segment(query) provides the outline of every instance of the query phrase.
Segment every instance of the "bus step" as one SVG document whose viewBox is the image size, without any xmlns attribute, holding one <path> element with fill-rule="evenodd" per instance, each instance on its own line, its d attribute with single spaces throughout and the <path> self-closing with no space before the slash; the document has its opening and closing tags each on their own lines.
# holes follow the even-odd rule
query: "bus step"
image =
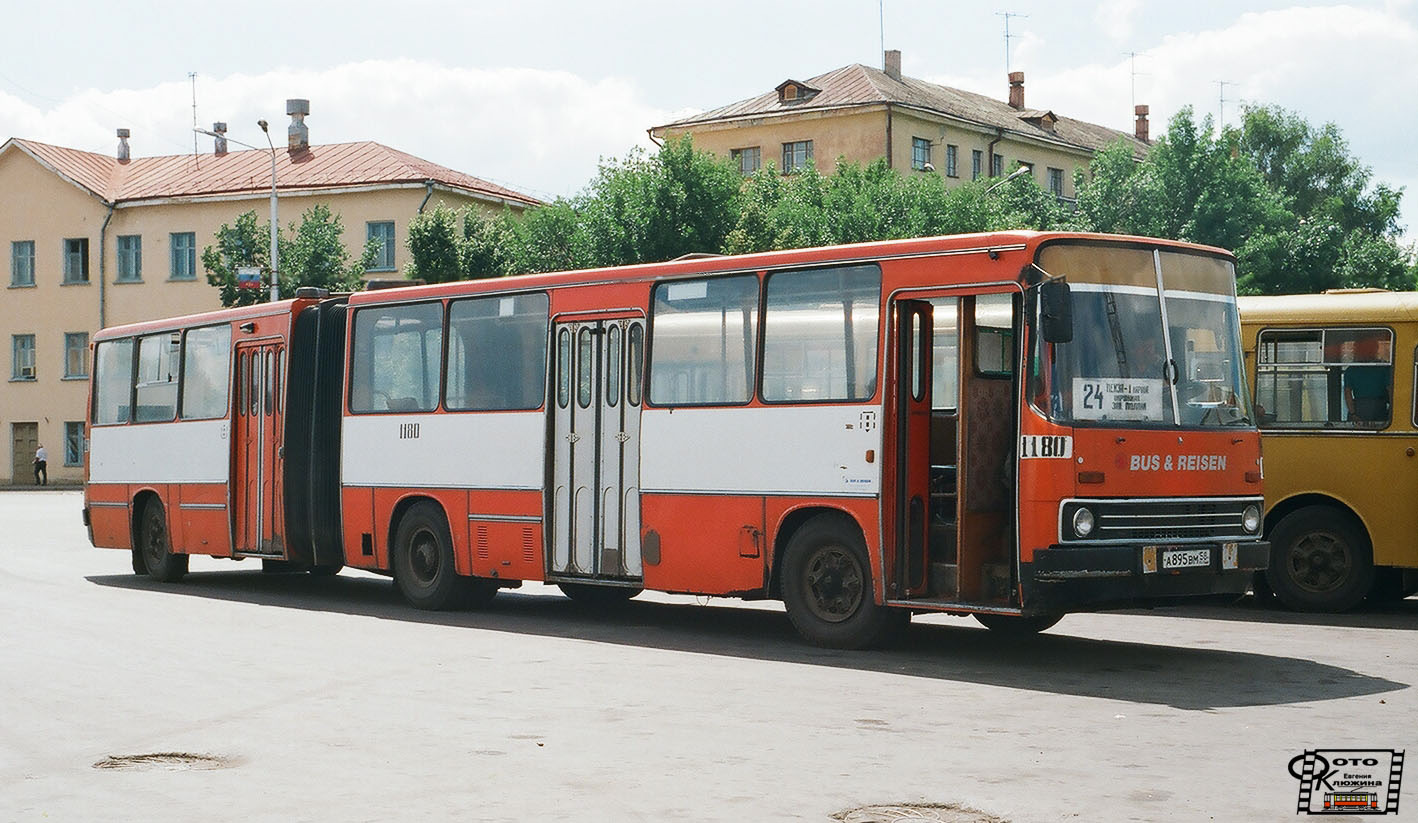
<svg viewBox="0 0 1418 823">
<path fill-rule="evenodd" d="M 1011 570 L 1009 565 L 987 563 L 982 566 L 981 577 L 982 590 L 987 601 L 1009 601 L 1011 592 Z"/>
<path fill-rule="evenodd" d="M 958 594 L 958 566 L 953 563 L 930 563 L 928 596 L 936 598 L 953 597 Z"/>
</svg>

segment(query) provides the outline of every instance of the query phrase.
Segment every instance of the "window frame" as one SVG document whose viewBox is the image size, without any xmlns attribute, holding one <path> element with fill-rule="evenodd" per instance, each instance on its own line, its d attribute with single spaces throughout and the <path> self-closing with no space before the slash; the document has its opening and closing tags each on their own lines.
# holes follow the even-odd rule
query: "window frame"
<svg viewBox="0 0 1418 823">
<path fill-rule="evenodd" d="M 186 282 L 197 279 L 196 237 L 195 232 L 173 232 L 169 234 L 170 250 L 170 263 L 169 280 Z M 179 238 L 190 241 L 190 245 L 179 245 Z M 179 266 L 179 254 L 183 255 L 183 265 Z M 185 273 L 180 272 L 181 268 L 188 268 Z"/>
<path fill-rule="evenodd" d="M 550 294 L 545 290 L 521 292 L 478 294 L 449 299 L 444 306 L 444 335 L 442 361 L 440 365 L 440 408 L 448 413 L 531 412 L 544 409 L 549 401 L 547 394 L 548 368 L 554 361 L 553 343 L 549 345 L 549 333 L 551 326 Z M 521 301 L 540 300 L 541 333 L 535 346 L 540 349 L 541 367 L 539 374 L 533 375 L 536 379 L 527 384 L 539 391 L 535 405 L 518 404 L 492 406 L 467 402 L 470 392 L 470 387 L 464 387 L 460 405 L 454 405 L 450 399 L 450 372 L 453 349 L 455 314 L 460 306 L 469 306 L 476 303 L 498 303 L 499 311 L 503 300 Z M 470 319 L 487 319 L 474 316 Z M 465 339 L 459 336 L 460 343 Z M 464 357 L 470 356 L 466 351 Z"/>
<path fill-rule="evenodd" d="M 929 139 L 912 136 L 911 155 L 912 170 L 925 170 L 925 166 L 931 163 L 932 145 Z"/>
<path fill-rule="evenodd" d="M 945 176 L 953 178 L 958 178 L 958 146 L 954 144 L 946 144 L 946 167 Z"/>
<path fill-rule="evenodd" d="M 832 265 L 766 270 L 760 281 L 760 301 L 757 352 L 755 368 L 756 378 L 753 394 L 763 406 L 838 405 L 870 404 L 881 392 L 882 348 L 882 307 L 887 298 L 883 297 L 884 277 L 880 260 L 868 259 Z M 870 361 L 873 372 L 870 380 L 871 392 L 864 398 L 841 397 L 810 399 L 797 398 L 769 399 L 762 389 L 767 369 L 767 348 L 769 321 L 769 290 L 772 279 L 776 276 L 823 272 L 853 268 L 874 269 L 877 277 L 877 299 L 874 320 L 876 327 L 872 335 L 861 339 L 869 340 L 876 350 Z"/>
<path fill-rule="evenodd" d="M 36 256 L 35 241 L 30 240 L 11 241 L 11 273 L 10 288 L 31 288 L 36 286 Z M 24 271 L 26 279 L 21 279 L 21 260 L 25 261 Z M 21 254 L 21 250 L 27 248 L 27 254 Z"/>
<path fill-rule="evenodd" d="M 366 241 L 376 239 L 380 241 L 381 249 L 374 262 L 367 270 L 373 272 L 383 272 L 396 271 L 395 249 L 396 235 L 396 220 L 366 221 Z M 387 237 L 382 233 L 387 226 Z"/>
<path fill-rule="evenodd" d="M 115 283 L 137 283 L 142 282 L 142 234 L 137 234 L 116 236 L 115 243 L 116 262 L 115 267 Z"/>
<path fill-rule="evenodd" d="M 12 335 L 12 382 L 37 382 L 37 346 L 36 335 L 32 333 Z M 25 375 L 23 371 L 26 366 L 22 364 L 22 351 L 27 352 L 29 374 Z M 27 346 L 21 344 L 27 342 Z"/>
<path fill-rule="evenodd" d="M 997 153 L 992 153 L 990 160 L 991 177 L 1000 177 L 1004 175 L 1004 155 Z"/>
<path fill-rule="evenodd" d="M 814 147 L 812 138 L 807 140 L 789 141 L 782 143 L 782 174 L 786 175 L 800 172 L 814 161 Z M 798 147 L 802 147 L 803 162 L 798 163 L 797 157 L 800 152 Z"/>
<path fill-rule="evenodd" d="M 1064 172 L 1063 168 L 1047 167 L 1047 173 L 1049 191 L 1057 197 L 1064 197 Z"/>
<path fill-rule="evenodd" d="M 734 271 L 679 278 L 668 278 L 655 282 L 650 290 L 649 311 L 641 343 L 643 359 L 639 376 L 638 405 L 645 408 L 687 408 L 742 407 L 751 405 L 758 395 L 757 387 L 761 377 L 761 364 L 763 321 L 764 279 L 762 271 Z M 705 283 L 728 278 L 751 278 L 755 281 L 753 326 L 751 349 L 746 353 L 752 372 L 746 385 L 745 399 L 688 402 L 664 402 L 655 398 L 655 352 L 656 328 L 660 313 L 657 309 L 657 296 L 660 289 L 682 284 L 699 282 Z M 575 345 L 573 340 L 572 350 L 574 357 Z"/>
<path fill-rule="evenodd" d="M 1342 411 L 1344 407 L 1343 368 L 1342 361 L 1330 362 L 1262 363 L 1266 334 L 1301 334 L 1309 332 L 1318 333 L 1322 358 L 1326 333 L 1335 332 L 1345 333 L 1384 332 L 1388 337 L 1388 358 L 1386 362 L 1355 361 L 1354 365 L 1386 366 L 1389 370 L 1388 395 L 1389 414 L 1387 421 L 1367 421 L 1373 425 L 1355 425 L 1355 421 L 1347 419 L 1331 421 L 1325 420 L 1305 421 L 1306 425 L 1296 425 L 1295 420 L 1279 424 L 1274 419 L 1266 423 L 1257 412 L 1257 428 L 1261 431 L 1313 434 L 1332 434 L 1375 433 L 1390 430 L 1398 419 L 1395 415 L 1395 392 L 1398 376 L 1395 354 L 1398 335 L 1394 327 L 1383 324 L 1340 324 L 1299 327 L 1269 326 L 1257 330 L 1255 347 L 1254 384 L 1251 399 L 1253 407 L 1271 408 L 1260 403 L 1261 377 L 1263 371 L 1273 375 L 1284 367 L 1310 366 L 1324 370 L 1327 378 L 1329 368 L 1339 368 L 1341 376 L 1338 401 Z M 1413 419 L 1418 423 L 1418 410 Z M 1326 402 L 1330 399 L 1327 387 Z M 1414 372 L 1418 375 L 1418 363 Z"/>
<path fill-rule="evenodd" d="M 980 178 L 984 169 L 984 154 L 983 150 L 975 149 L 972 152 L 972 181 L 977 180 Z"/>
<path fill-rule="evenodd" d="M 741 175 L 748 176 L 756 172 L 762 167 L 761 146 L 753 146 L 730 149 L 730 157 L 737 165 Z M 752 158 L 752 167 L 748 168 L 744 163 L 745 158 Z"/>
<path fill-rule="evenodd" d="M 69 380 L 81 379 L 87 380 L 90 374 L 89 351 L 89 334 L 85 332 L 64 332 L 65 367 L 62 379 Z M 77 350 L 80 357 L 81 371 L 72 370 L 72 357 Z M 76 341 L 80 342 L 79 346 L 74 345 Z"/>
<path fill-rule="evenodd" d="M 90 280 L 89 245 L 89 238 L 85 237 L 78 238 L 66 238 L 62 239 L 63 264 L 62 285 L 69 285 L 88 284 Z M 73 264 L 77 258 L 79 264 L 77 273 Z M 75 244 L 77 248 L 71 249 L 71 244 Z"/>
<path fill-rule="evenodd" d="M 446 379 L 445 369 L 447 361 L 448 337 L 448 308 L 446 300 L 434 299 L 404 302 L 376 303 L 359 306 L 353 312 L 350 321 L 349 340 L 345 357 L 349 376 L 346 382 L 343 402 L 348 413 L 352 415 L 429 414 L 444 411 L 443 396 Z M 440 319 L 439 326 L 440 342 L 435 375 L 437 382 L 431 407 L 405 410 L 395 409 L 356 409 L 354 402 L 354 397 L 357 386 L 355 378 L 357 348 L 356 343 L 359 318 L 362 313 L 381 310 L 428 307 L 438 307 Z M 425 352 L 427 347 L 426 340 L 421 340 L 420 346 Z M 373 395 L 373 386 L 371 381 L 371 399 Z M 421 333 L 426 335 L 431 328 Z M 373 376 L 371 362 L 371 380 Z"/>
<path fill-rule="evenodd" d="M 64 459 L 63 466 L 68 467 L 82 467 L 86 442 L 85 421 L 64 421 Z M 71 440 L 72 436 L 76 431 L 78 438 L 77 443 Z M 71 456 L 70 445 L 75 447 Z"/>
</svg>

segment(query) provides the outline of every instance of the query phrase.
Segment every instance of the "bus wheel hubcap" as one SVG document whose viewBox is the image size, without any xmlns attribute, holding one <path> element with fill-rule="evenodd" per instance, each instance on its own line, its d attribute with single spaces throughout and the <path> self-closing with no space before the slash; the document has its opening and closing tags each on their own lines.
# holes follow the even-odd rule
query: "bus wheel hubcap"
<svg viewBox="0 0 1418 823">
<path fill-rule="evenodd" d="M 864 589 L 862 571 L 855 559 L 844 549 L 834 546 L 824 548 L 812 556 L 806 571 L 806 580 L 809 597 L 809 605 L 816 616 L 830 622 L 841 622 L 852 616 L 858 608 Z"/>
<path fill-rule="evenodd" d="M 1341 585 L 1351 569 L 1347 544 L 1329 534 L 1313 533 L 1299 539 L 1290 553 L 1289 564 L 1293 579 L 1306 590 L 1319 592 L 1332 590 Z"/>
<path fill-rule="evenodd" d="M 410 564 L 413 575 L 422 584 L 431 584 L 439 571 L 440 553 L 438 544 L 431 534 L 425 531 L 417 534 L 413 540 L 410 550 Z"/>
</svg>

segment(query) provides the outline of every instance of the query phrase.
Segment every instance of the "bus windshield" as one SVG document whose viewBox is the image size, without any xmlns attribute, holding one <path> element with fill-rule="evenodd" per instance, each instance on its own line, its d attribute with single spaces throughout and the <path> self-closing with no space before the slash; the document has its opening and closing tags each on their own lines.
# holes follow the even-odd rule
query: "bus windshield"
<svg viewBox="0 0 1418 823">
<path fill-rule="evenodd" d="M 1072 287 L 1073 337 L 1069 343 L 1037 343 L 1031 362 L 1031 397 L 1036 407 L 1057 422 L 1072 424 L 1150 424 L 1201 428 L 1251 426 L 1252 416 L 1244 382 L 1232 263 L 1222 257 L 1139 247 L 1055 243 L 1040 250 L 1038 265 L 1048 276 L 1064 278 Z"/>
</svg>

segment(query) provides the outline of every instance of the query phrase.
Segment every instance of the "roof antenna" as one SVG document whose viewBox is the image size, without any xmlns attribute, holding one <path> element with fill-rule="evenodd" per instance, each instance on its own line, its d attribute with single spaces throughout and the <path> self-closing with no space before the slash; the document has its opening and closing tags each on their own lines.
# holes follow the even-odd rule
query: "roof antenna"
<svg viewBox="0 0 1418 823">
<path fill-rule="evenodd" d="M 193 131 L 192 130 L 194 144 L 193 149 L 194 158 L 199 155 L 197 139 L 198 132 L 197 111 L 197 104 L 195 86 L 195 80 L 198 75 L 194 72 L 188 72 L 187 75 L 191 84 Z"/>
<path fill-rule="evenodd" d="M 1006 63 L 1006 73 L 1010 73 L 1010 48 L 1009 43 L 1012 38 L 1016 38 L 1020 35 L 1011 35 L 1009 31 L 1009 22 L 1011 17 L 1027 18 L 1030 15 L 1011 12 L 997 12 L 995 16 L 1000 16 L 1004 18 L 1004 32 Z"/>
</svg>

